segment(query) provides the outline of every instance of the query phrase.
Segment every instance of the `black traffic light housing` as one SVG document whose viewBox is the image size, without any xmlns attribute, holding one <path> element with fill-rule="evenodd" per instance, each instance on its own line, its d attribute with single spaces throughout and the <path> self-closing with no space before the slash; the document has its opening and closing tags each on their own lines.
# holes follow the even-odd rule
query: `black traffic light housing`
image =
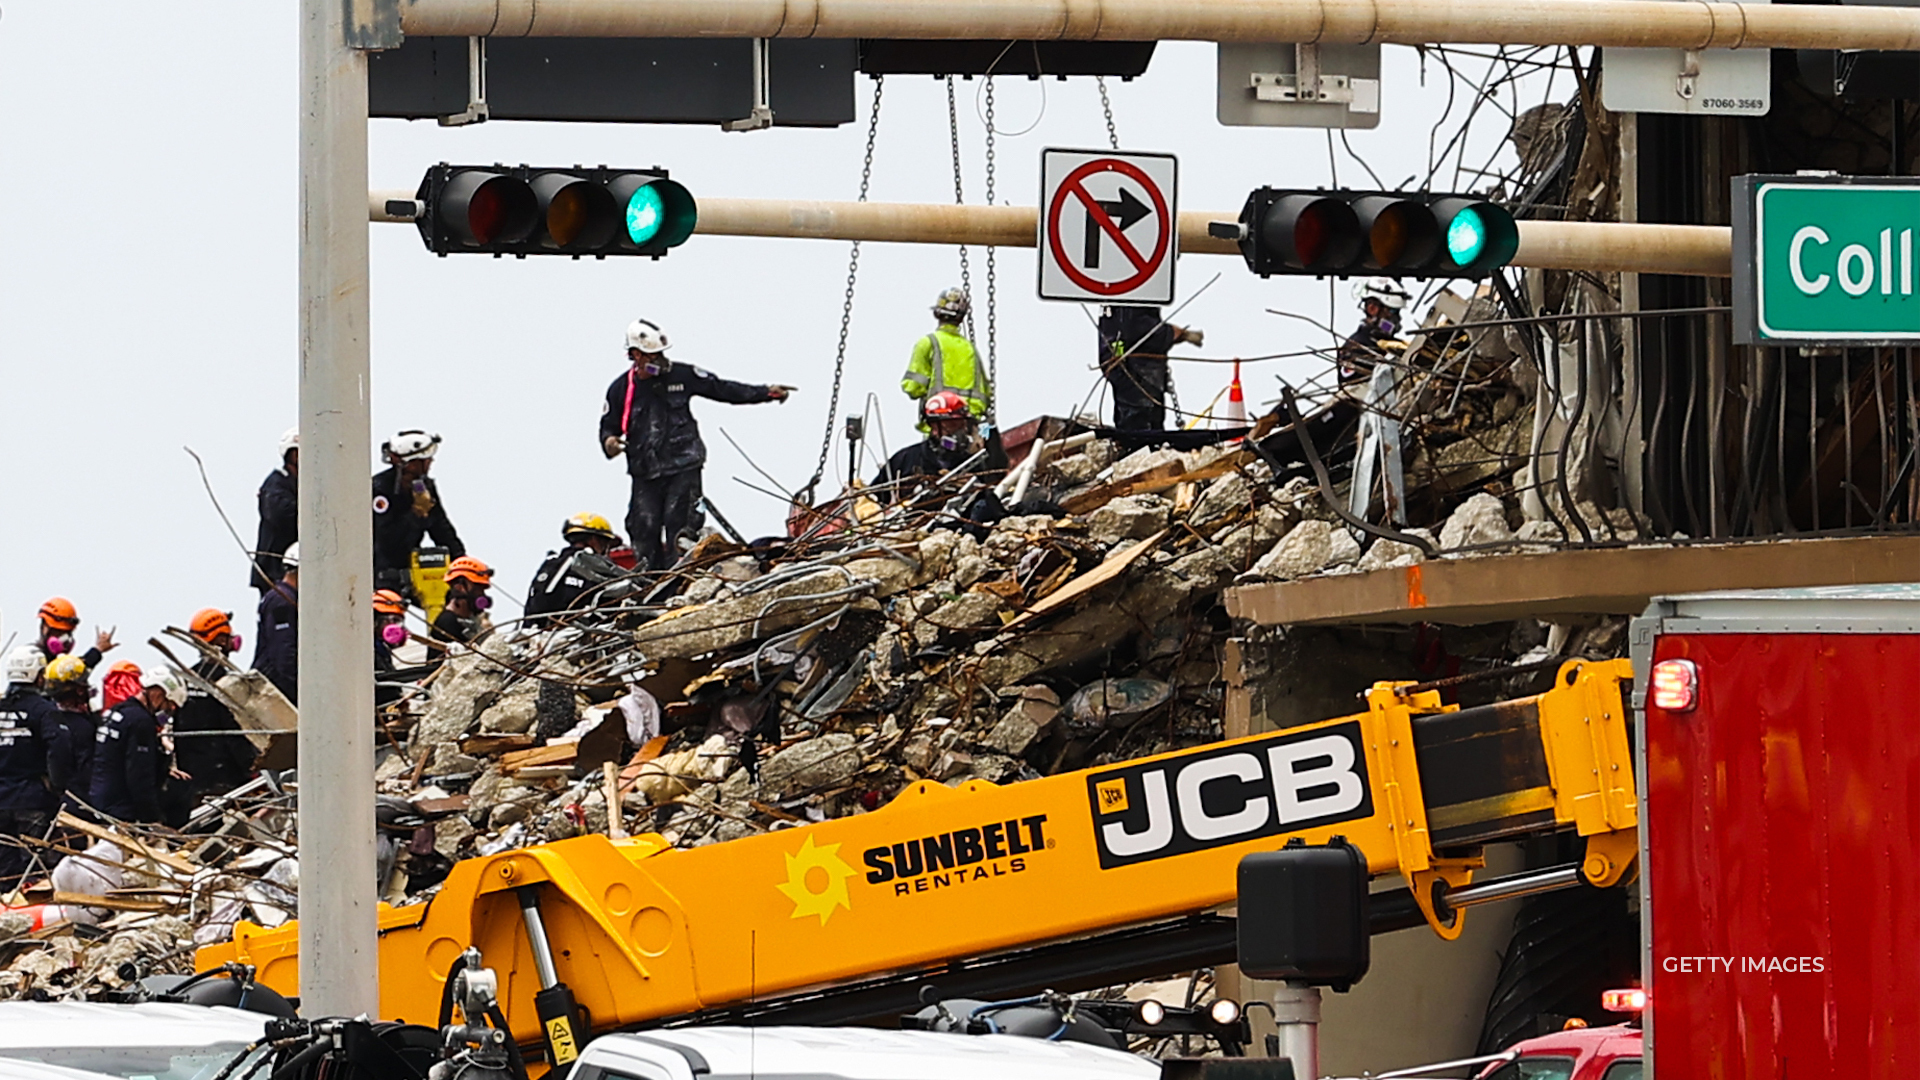
<svg viewBox="0 0 1920 1080">
<path fill-rule="evenodd" d="M 416 224 L 428 249 L 438 254 L 545 255 L 587 256 L 640 255 L 658 258 L 687 239 L 697 222 L 697 205 L 692 195 L 663 169 L 557 168 L 526 166 L 468 166 L 443 163 L 429 168 L 417 191 Z"/>
<path fill-rule="evenodd" d="M 1236 223 L 1216 222 L 1209 225 L 1209 235 L 1236 241 L 1250 269 L 1259 275 L 1370 276 L 1445 278 L 1480 278 L 1509 263 L 1517 249 L 1519 231 L 1510 213 L 1495 203 L 1474 195 L 1376 191 L 1263 189 L 1251 192 Z"/>
<path fill-rule="evenodd" d="M 1361 979 L 1370 967 L 1369 882 L 1367 861 L 1361 850 L 1336 835 L 1327 845 L 1310 847 L 1297 840 L 1278 850 L 1243 856 L 1237 868 L 1237 964 L 1251 977 L 1330 986 L 1342 992 Z"/>
</svg>

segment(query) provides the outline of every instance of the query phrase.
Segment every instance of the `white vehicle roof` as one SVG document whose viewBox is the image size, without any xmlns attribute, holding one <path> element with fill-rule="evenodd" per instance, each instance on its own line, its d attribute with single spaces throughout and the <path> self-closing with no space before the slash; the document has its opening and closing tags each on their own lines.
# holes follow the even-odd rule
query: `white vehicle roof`
<svg viewBox="0 0 1920 1080">
<path fill-rule="evenodd" d="M 119 1077 L 154 1077 L 163 1080 L 184 1080 L 217 1072 L 219 1065 L 264 1033 L 267 1015 L 232 1008 L 162 1003 L 126 1005 L 80 1002 L 0 1002 L 0 1059 L 17 1059 Z M 0 1061 L 0 1078 L 26 1074 L 6 1071 L 18 1066 L 18 1061 Z"/>
<path fill-rule="evenodd" d="M 584 1048 L 572 1080 L 672 1080 L 805 1077 L 809 1080 L 1077 1080 L 1158 1080 L 1159 1064 L 1128 1053 L 1081 1043 L 1007 1035 L 971 1035 L 864 1028 L 759 1027 L 700 1027 L 602 1036 Z"/>
<path fill-rule="evenodd" d="M 109 1074 L 98 1073 L 22 1059 L 0 1058 L 0 1080 L 112 1080 Z"/>
</svg>

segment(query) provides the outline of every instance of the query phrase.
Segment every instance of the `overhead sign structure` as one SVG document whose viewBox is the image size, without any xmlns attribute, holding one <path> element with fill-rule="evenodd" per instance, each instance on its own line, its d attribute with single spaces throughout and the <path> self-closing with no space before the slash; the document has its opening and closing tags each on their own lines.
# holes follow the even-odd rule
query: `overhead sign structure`
<svg viewBox="0 0 1920 1080">
<path fill-rule="evenodd" d="M 1699 48 L 1605 48 L 1600 54 L 1602 104 L 1609 111 L 1693 115 L 1765 115 L 1770 109 L 1772 77 L 1772 50 L 1767 48 Z M 1749 0 L 1763 5 L 1771 0 Z"/>
<path fill-rule="evenodd" d="M 1742 176 L 1734 179 L 1733 255 L 1735 340 L 1743 344 L 1920 344 L 1920 295 L 1916 295 L 1915 233 L 1920 227 L 1920 178 L 1817 176 Z"/>
<path fill-rule="evenodd" d="M 1039 233 L 1039 294 L 1042 299 L 1161 306 L 1172 302 L 1178 242 L 1176 186 L 1178 160 L 1171 154 L 1049 149 L 1043 151 Z"/>
</svg>

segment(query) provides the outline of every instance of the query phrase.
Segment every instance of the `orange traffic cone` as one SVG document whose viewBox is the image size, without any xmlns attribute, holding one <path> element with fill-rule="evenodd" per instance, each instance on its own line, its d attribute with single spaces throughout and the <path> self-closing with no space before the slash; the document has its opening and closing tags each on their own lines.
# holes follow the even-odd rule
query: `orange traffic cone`
<svg viewBox="0 0 1920 1080">
<path fill-rule="evenodd" d="M 1225 428 L 1246 427 L 1248 422 L 1240 373 L 1240 363 L 1236 358 L 1234 362 L 1232 380 L 1230 384 L 1227 403 L 1222 413 L 1220 427 Z"/>
</svg>

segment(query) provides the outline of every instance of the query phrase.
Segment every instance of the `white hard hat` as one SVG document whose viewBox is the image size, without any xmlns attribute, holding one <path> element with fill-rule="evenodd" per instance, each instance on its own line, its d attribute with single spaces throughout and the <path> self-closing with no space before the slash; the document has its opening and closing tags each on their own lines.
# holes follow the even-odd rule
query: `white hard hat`
<svg viewBox="0 0 1920 1080">
<path fill-rule="evenodd" d="M 399 432 L 382 447 L 383 451 L 395 460 L 403 462 L 420 459 L 430 459 L 434 456 L 441 441 L 441 436 L 416 429 L 407 429 Z"/>
<path fill-rule="evenodd" d="M 669 347 L 669 338 L 656 323 L 639 318 L 628 325 L 625 336 L 627 348 L 639 350 L 644 353 L 655 354 L 664 353 Z"/>
<path fill-rule="evenodd" d="M 1411 299 L 1411 294 L 1402 286 L 1398 280 L 1390 277 L 1378 276 L 1357 281 L 1352 289 L 1355 301 L 1363 303 L 1368 299 L 1372 299 L 1393 310 L 1401 310 Z"/>
<path fill-rule="evenodd" d="M 283 461 L 288 452 L 299 448 L 299 430 L 296 426 L 286 430 L 279 439 L 278 447 L 280 456 Z"/>
<path fill-rule="evenodd" d="M 283 567 L 291 569 L 299 567 L 299 543 L 296 541 L 288 546 L 281 556 L 281 560 Z"/>
<path fill-rule="evenodd" d="M 187 700 L 187 686 L 183 678 L 170 666 L 159 666 L 148 669 L 143 675 L 142 688 L 158 688 L 162 690 L 166 698 L 175 709 L 181 707 Z"/>
<path fill-rule="evenodd" d="M 8 652 L 5 658 L 5 677 L 8 683 L 34 683 L 44 668 L 46 663 L 46 658 L 37 647 L 30 645 L 21 645 Z"/>
</svg>

